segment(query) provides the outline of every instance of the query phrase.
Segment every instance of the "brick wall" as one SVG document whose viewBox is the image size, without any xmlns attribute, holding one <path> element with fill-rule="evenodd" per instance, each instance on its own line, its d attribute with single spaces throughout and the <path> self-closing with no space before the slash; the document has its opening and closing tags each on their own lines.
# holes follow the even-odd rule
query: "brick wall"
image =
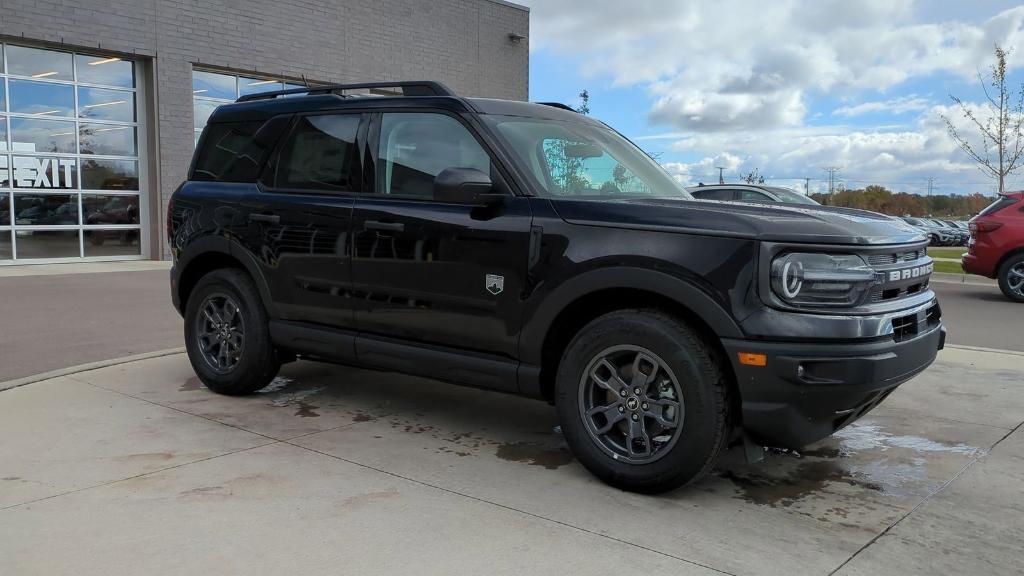
<svg viewBox="0 0 1024 576">
<path fill-rule="evenodd" d="M 155 86 L 146 86 L 156 107 L 157 150 L 149 153 L 155 172 L 151 193 L 154 222 L 160 222 L 169 195 L 185 176 L 193 147 L 191 72 L 193 65 L 321 81 L 440 80 L 464 95 L 526 100 L 528 92 L 528 42 L 511 43 L 508 33 L 528 34 L 528 11 L 500 0 L 74 0 L 0 0 L 0 36 L 136 55 L 150 61 Z M 154 246 L 162 254 L 163 232 L 155 231 Z"/>
</svg>

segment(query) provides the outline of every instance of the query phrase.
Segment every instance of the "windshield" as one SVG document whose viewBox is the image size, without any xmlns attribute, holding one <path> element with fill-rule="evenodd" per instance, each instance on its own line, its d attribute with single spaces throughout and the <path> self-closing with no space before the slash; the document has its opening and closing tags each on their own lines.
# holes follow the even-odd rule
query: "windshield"
<svg viewBox="0 0 1024 576">
<path fill-rule="evenodd" d="M 769 188 L 782 202 L 815 205 L 819 205 L 817 202 L 810 198 L 792 190 L 786 188 L 776 187 Z"/>
<path fill-rule="evenodd" d="M 903 220 L 908 223 L 915 226 L 923 226 L 924 222 L 915 218 L 909 217 L 904 217 Z"/>
<path fill-rule="evenodd" d="M 484 114 L 485 119 L 507 143 L 517 157 L 529 170 L 548 197 L 570 197 L 574 199 L 606 200 L 641 197 L 693 198 L 654 161 L 633 144 L 612 130 L 586 123 Z"/>
</svg>

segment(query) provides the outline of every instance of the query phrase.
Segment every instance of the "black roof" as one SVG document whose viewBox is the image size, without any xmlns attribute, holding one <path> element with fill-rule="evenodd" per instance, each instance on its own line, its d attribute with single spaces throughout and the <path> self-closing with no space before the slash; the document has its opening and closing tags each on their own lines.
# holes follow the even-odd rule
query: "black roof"
<svg viewBox="0 0 1024 576">
<path fill-rule="evenodd" d="M 209 123 L 263 121 L 273 116 L 303 112 L 352 109 L 369 110 L 385 110 L 391 108 L 411 108 L 438 109 L 458 113 L 495 114 L 557 120 L 570 120 L 601 124 L 597 121 L 577 113 L 564 105 L 552 103 L 533 103 L 508 100 L 460 97 L 441 83 L 424 81 L 419 82 L 369 83 L 321 86 L 277 91 L 244 96 L 234 103 L 219 106 L 210 117 Z M 347 90 L 366 90 L 370 93 L 344 94 Z"/>
</svg>

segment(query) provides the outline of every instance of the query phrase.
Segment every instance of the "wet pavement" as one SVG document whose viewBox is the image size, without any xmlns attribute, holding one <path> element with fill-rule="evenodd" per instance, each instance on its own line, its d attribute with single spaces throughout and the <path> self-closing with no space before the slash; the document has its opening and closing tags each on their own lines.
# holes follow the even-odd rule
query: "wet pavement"
<svg viewBox="0 0 1024 576">
<path fill-rule="evenodd" d="M 557 431 L 554 410 L 543 403 L 406 376 L 304 362 L 288 365 L 271 385 L 253 397 L 233 398 L 211 394 L 195 377 L 183 355 L 173 355 L 55 378 L 0 393 L 0 556 L 0 574 L 237 573 L 596 574 L 671 570 L 673 574 L 903 574 L 962 573 L 1018 574 L 1024 565 L 1024 355 L 951 348 L 926 372 L 903 386 L 877 409 L 833 437 L 799 452 L 768 450 L 762 463 L 746 464 L 737 449 L 726 453 L 715 472 L 694 486 L 655 498 L 626 493 L 602 485 L 575 462 Z"/>
</svg>

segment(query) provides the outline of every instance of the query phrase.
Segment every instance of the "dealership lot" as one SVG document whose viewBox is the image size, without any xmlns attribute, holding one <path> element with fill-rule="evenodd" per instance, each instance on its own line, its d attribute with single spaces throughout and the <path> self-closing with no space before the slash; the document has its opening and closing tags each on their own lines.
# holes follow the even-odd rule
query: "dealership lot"
<svg viewBox="0 0 1024 576">
<path fill-rule="evenodd" d="M 1024 473 L 1024 394 L 1020 386 L 1021 354 L 951 348 L 925 373 L 897 390 L 883 405 L 850 428 L 800 454 L 770 452 L 760 465 L 743 464 L 736 450 L 727 454 L 715 474 L 693 487 L 658 498 L 629 494 L 602 485 L 572 460 L 556 430 L 554 412 L 543 403 L 404 376 L 302 362 L 288 365 L 272 386 L 252 398 L 231 398 L 213 395 L 199 384 L 183 354 L 176 354 L 39 381 L 0 394 L 0 573 L 195 573 L 201 570 L 381 573 L 603 573 L 627 563 L 637 571 L 664 569 L 686 574 L 841 573 L 1014 573 L 1019 567 L 1019 543 L 1024 537 L 1024 502 L 1020 479 Z"/>
</svg>

